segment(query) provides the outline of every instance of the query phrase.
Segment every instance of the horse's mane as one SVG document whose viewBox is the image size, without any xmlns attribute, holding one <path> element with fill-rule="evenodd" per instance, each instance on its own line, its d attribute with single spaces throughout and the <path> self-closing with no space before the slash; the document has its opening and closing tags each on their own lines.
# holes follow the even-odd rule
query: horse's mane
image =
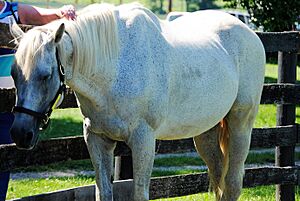
<svg viewBox="0 0 300 201">
<path fill-rule="evenodd" d="M 57 29 L 59 25 L 63 22 L 65 23 L 66 32 L 68 33 L 71 38 L 73 46 L 73 73 L 78 72 L 88 78 L 92 78 L 94 76 L 99 76 L 99 72 L 106 74 L 113 62 L 118 57 L 119 51 L 119 43 L 117 25 L 114 13 L 114 6 L 107 4 L 93 4 L 86 7 L 80 11 L 78 11 L 78 15 L 76 21 L 64 20 L 58 20 L 40 27 L 32 28 L 30 36 L 25 35 L 30 41 L 31 45 L 26 44 L 26 52 L 30 52 L 29 56 L 34 57 L 40 48 L 45 42 L 45 37 L 42 37 L 42 34 L 48 34 L 50 39 L 52 32 Z M 63 64 L 64 60 L 63 43 L 59 47 L 59 51 L 62 55 L 61 57 Z M 30 74 L 31 69 L 22 69 L 26 74 Z M 21 55 L 23 62 L 31 60 Z"/>
<path fill-rule="evenodd" d="M 112 65 L 113 60 L 117 58 L 119 51 L 119 42 L 117 24 L 114 13 L 114 6 L 107 4 L 94 4 L 85 8 L 79 12 L 77 19 L 66 24 L 66 31 L 70 36 L 72 40 L 74 51 L 73 59 L 74 65 L 73 71 L 78 71 L 82 74 L 90 77 L 100 72 L 105 73 L 101 72 Z"/>
</svg>

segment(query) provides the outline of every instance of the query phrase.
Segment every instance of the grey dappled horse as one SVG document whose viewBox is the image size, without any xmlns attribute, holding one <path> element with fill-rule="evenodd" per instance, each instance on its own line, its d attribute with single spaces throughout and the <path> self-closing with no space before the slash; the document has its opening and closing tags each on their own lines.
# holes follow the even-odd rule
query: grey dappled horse
<svg viewBox="0 0 300 201">
<path fill-rule="evenodd" d="M 46 124 L 52 108 L 62 91 L 64 80 L 75 91 L 84 119 L 84 136 L 96 173 L 97 199 L 103 201 L 112 201 L 113 152 L 117 141 L 124 141 L 132 150 L 134 177 L 133 192 L 135 201 L 149 200 L 149 186 L 155 151 L 155 139 L 169 140 L 193 137 L 197 150 L 208 166 L 212 186 L 217 200 L 228 201 L 236 201 L 240 195 L 244 170 L 244 163 L 249 149 L 251 132 L 260 100 L 264 77 L 265 54 L 263 46 L 257 35 L 237 19 L 227 14 L 216 11 L 201 11 L 181 17 L 171 22 L 161 21 L 149 10 L 137 4 L 129 4 L 116 7 L 105 4 L 96 4 L 83 9 L 75 21 L 60 20 L 40 27 L 36 27 L 24 34 L 15 24 L 11 30 L 19 41 L 19 45 L 12 73 L 17 89 L 17 104 L 15 110 L 15 119 L 11 132 L 12 137 L 19 148 L 32 149 L 37 141 L 39 127 Z M 61 72 L 60 62 L 64 66 L 65 76 Z"/>
</svg>

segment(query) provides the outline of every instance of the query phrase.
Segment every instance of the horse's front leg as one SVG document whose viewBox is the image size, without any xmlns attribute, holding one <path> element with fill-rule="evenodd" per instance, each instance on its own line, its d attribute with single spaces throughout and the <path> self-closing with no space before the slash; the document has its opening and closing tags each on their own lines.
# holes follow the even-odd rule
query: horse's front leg
<svg viewBox="0 0 300 201">
<path fill-rule="evenodd" d="M 134 194 L 133 201 L 149 201 L 149 188 L 152 169 L 154 160 L 155 152 L 155 138 L 152 132 L 150 127 L 145 123 L 141 123 L 131 134 L 128 144 L 132 151 L 133 165 Z"/>
<path fill-rule="evenodd" d="M 85 118 L 84 125 L 84 136 L 90 156 L 95 170 L 96 182 L 96 201 L 112 201 L 113 199 L 112 185 L 113 171 L 113 152 L 117 143 L 103 136 L 98 135 L 89 130 L 89 120 Z"/>
</svg>

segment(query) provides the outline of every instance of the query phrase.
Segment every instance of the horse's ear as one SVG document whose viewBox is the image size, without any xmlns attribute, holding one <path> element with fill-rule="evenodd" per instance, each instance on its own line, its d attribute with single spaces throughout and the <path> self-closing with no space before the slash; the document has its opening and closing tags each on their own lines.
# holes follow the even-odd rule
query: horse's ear
<svg viewBox="0 0 300 201">
<path fill-rule="evenodd" d="M 63 34 L 65 30 L 65 26 L 63 22 L 59 27 L 57 31 L 55 33 L 54 42 L 57 43 L 62 39 Z"/>
<path fill-rule="evenodd" d="M 11 34 L 14 38 L 14 42 L 17 44 L 19 44 L 20 41 L 24 34 L 23 30 L 15 23 L 10 23 L 10 30 Z"/>
</svg>

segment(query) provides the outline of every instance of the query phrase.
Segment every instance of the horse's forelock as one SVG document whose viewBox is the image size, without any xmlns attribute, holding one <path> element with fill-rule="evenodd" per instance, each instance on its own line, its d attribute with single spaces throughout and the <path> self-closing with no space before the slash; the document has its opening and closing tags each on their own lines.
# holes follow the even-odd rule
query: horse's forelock
<svg viewBox="0 0 300 201">
<path fill-rule="evenodd" d="M 35 59 L 37 59 L 36 55 L 45 44 L 49 41 L 51 36 L 49 31 L 44 29 L 40 29 L 36 28 L 29 31 L 25 34 L 19 44 L 18 50 L 15 55 L 18 65 L 21 66 L 23 74 L 24 75 L 26 80 L 28 80 L 32 71 L 32 70 L 35 65 L 32 65 L 35 63 Z"/>
</svg>

